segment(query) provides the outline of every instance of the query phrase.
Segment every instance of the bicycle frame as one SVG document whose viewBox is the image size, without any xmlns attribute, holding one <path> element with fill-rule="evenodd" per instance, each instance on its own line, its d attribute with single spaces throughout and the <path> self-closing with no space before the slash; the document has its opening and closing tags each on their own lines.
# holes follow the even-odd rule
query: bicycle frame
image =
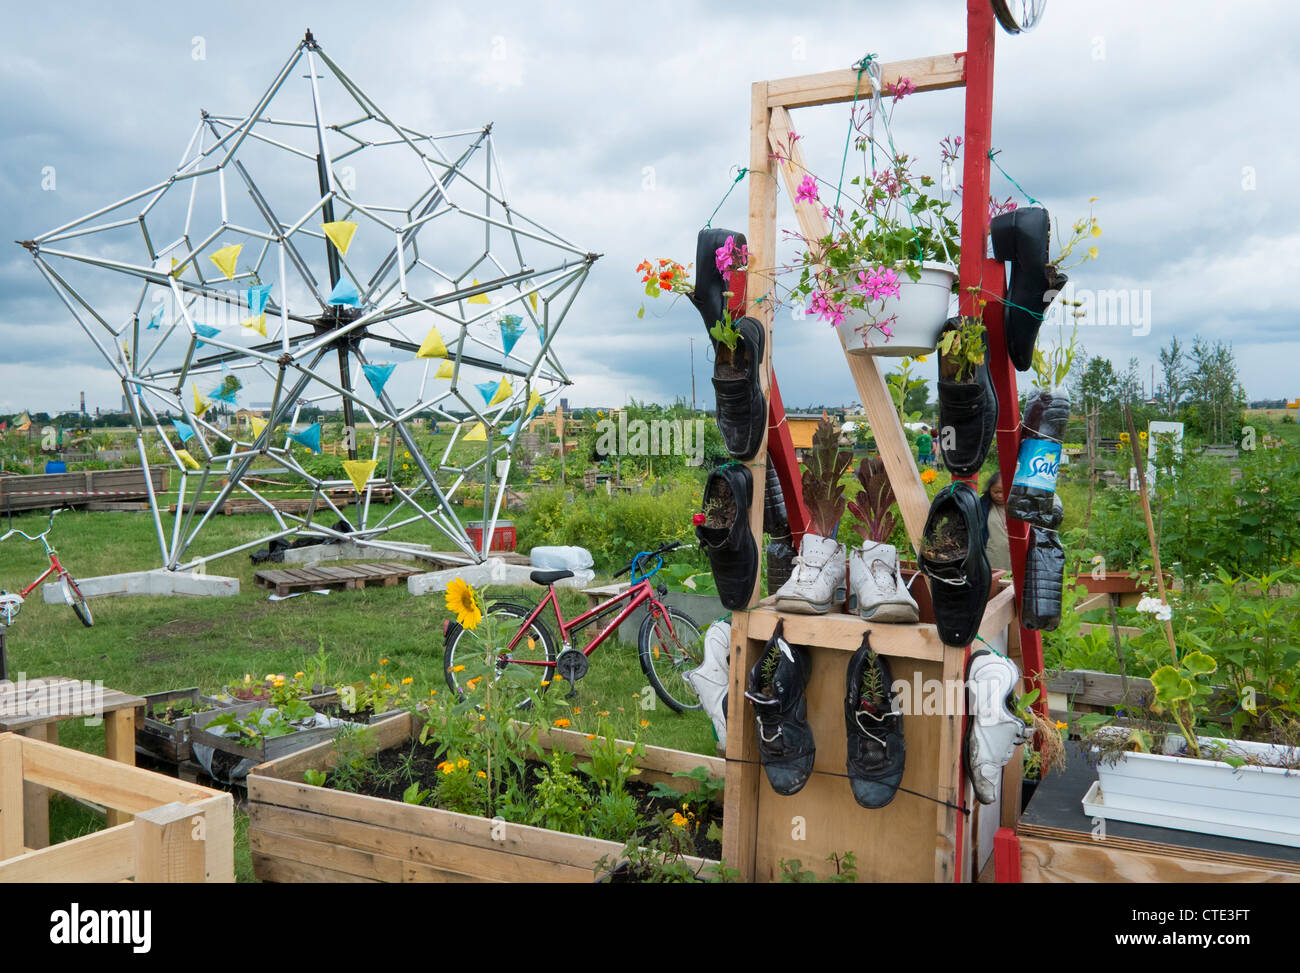
<svg viewBox="0 0 1300 973">
<path fill-rule="evenodd" d="M 588 657 L 638 608 L 649 601 L 652 617 L 658 615 L 666 621 L 671 632 L 671 616 L 655 595 L 655 590 L 647 577 L 634 584 L 625 592 L 597 605 L 567 623 L 563 617 L 554 586 L 549 586 L 547 594 L 525 620 L 503 653 L 507 656 L 519 642 L 524 633 L 541 615 L 548 603 L 552 606 L 563 645 L 568 648 L 572 643 L 572 634 L 581 630 L 608 613 L 623 600 L 629 603 L 597 634 L 583 652 Z M 539 666 L 554 669 L 557 663 L 551 661 L 510 659 L 514 664 Z"/>
<path fill-rule="evenodd" d="M 64 576 L 67 572 L 58 560 L 57 553 L 47 545 L 47 553 L 50 559 L 50 566 L 39 576 L 27 586 L 19 591 L 19 596 L 25 600 L 30 593 L 40 584 L 52 575 Z"/>
</svg>

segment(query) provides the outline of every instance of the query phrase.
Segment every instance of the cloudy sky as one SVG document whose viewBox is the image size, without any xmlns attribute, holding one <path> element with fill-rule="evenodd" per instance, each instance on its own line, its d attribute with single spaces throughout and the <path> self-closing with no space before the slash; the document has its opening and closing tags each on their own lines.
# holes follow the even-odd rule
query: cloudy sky
<svg viewBox="0 0 1300 973">
<path fill-rule="evenodd" d="M 175 167 L 200 111 L 246 113 L 309 26 L 325 50 L 393 119 L 424 131 L 473 129 L 491 120 L 516 207 L 583 247 L 603 254 L 556 342 L 576 405 L 690 397 L 692 335 L 698 400 L 711 403 L 703 327 L 690 305 L 652 301 L 643 320 L 635 316 L 644 299 L 633 267 L 646 256 L 693 260 L 695 235 L 747 160 L 750 82 L 846 67 L 869 51 L 887 61 L 964 49 L 964 4 L 958 0 L 716 4 L 495 3 L 335 3 L 21 4 L 5 1 L 6 58 L 0 60 L 0 240 L 0 411 L 68 409 L 83 389 L 91 406 L 117 407 L 121 386 L 14 240 L 32 237 L 159 181 Z M 1079 287 L 1135 295 L 1131 319 L 1081 331 L 1087 350 L 1123 364 L 1136 355 L 1147 375 L 1161 345 L 1198 335 L 1232 342 L 1250 397 L 1298 396 L 1295 282 L 1300 261 L 1300 172 L 1294 127 L 1300 92 L 1300 5 L 1280 2 L 1052 2 L 1039 29 L 1017 38 L 998 33 L 994 141 L 1006 170 L 1065 224 L 1087 213 L 1090 196 L 1103 229 L 1100 259 L 1071 273 Z M 828 326 L 784 312 L 778 319 L 775 366 L 788 405 L 850 401 L 854 389 Z M 937 172 L 939 139 L 961 131 L 961 92 L 949 90 L 904 100 L 895 113 L 895 139 L 930 172 Z M 848 115 L 838 107 L 803 111 L 795 119 L 814 169 L 835 179 Z M 724 204 L 713 225 L 744 228 L 747 191 L 742 183 Z M 992 191 L 1024 201 L 1017 189 L 995 172 Z M 778 227 L 794 228 L 783 199 Z"/>
</svg>

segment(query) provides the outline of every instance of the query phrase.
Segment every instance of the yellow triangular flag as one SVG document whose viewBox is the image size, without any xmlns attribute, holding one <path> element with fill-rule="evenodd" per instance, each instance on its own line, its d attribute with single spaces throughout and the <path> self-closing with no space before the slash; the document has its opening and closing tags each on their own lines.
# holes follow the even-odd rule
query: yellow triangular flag
<svg viewBox="0 0 1300 973">
<path fill-rule="evenodd" d="M 528 296 L 533 311 L 536 312 L 538 308 L 538 298 L 536 292 L 531 292 Z"/>
<path fill-rule="evenodd" d="M 490 301 L 486 294 L 478 294 L 467 299 L 467 303 L 482 304 L 490 304 Z M 476 288 L 481 283 L 475 278 L 471 286 Z"/>
<path fill-rule="evenodd" d="M 210 399 L 203 395 L 198 391 L 197 386 L 192 384 L 194 399 L 194 403 L 193 414 L 197 417 L 201 417 L 211 405 Z"/>
<path fill-rule="evenodd" d="M 233 280 L 239 255 L 242 249 L 242 244 L 232 244 L 218 250 L 210 256 L 211 260 L 228 280 Z"/>
<path fill-rule="evenodd" d="M 542 403 L 542 398 L 535 390 L 530 392 L 530 395 L 527 407 L 525 411 L 526 415 L 531 415 L 535 408 Z"/>
<path fill-rule="evenodd" d="M 476 424 L 469 433 L 462 437 L 462 441 L 469 442 L 486 442 L 486 430 L 482 422 Z"/>
<path fill-rule="evenodd" d="M 171 258 L 171 269 L 169 272 L 170 276 L 177 277 L 182 273 L 187 263 L 179 263 L 175 258 Z"/>
<path fill-rule="evenodd" d="M 200 465 L 194 457 L 190 454 L 188 450 L 182 448 L 175 451 L 178 457 L 187 468 L 194 470 L 200 469 Z"/>
<path fill-rule="evenodd" d="M 494 406 L 509 398 L 512 393 L 512 387 L 507 379 L 503 377 L 497 389 L 492 398 L 488 403 L 488 407 Z"/>
<path fill-rule="evenodd" d="M 367 482 L 377 465 L 377 461 L 372 459 L 367 461 L 359 460 L 347 460 L 342 463 L 345 472 L 359 495 L 363 492 Z"/>
<path fill-rule="evenodd" d="M 265 312 L 261 314 L 251 317 L 241 322 L 241 327 L 248 328 L 258 333 L 263 337 L 267 337 L 266 320 Z"/>
<path fill-rule="evenodd" d="M 434 359 L 447 357 L 447 349 L 436 327 L 433 327 L 416 353 L 416 357 Z"/>
<path fill-rule="evenodd" d="M 267 424 L 266 420 L 261 419 L 255 416 L 249 416 L 249 422 L 254 438 L 259 437 Z"/>
<path fill-rule="evenodd" d="M 434 377 L 437 379 L 450 379 L 454 377 L 454 367 L 451 361 L 444 359 Z"/>
<path fill-rule="evenodd" d="M 327 237 L 334 245 L 340 254 L 346 255 L 358 224 L 351 221 L 335 221 L 321 224 L 322 229 Z"/>
</svg>

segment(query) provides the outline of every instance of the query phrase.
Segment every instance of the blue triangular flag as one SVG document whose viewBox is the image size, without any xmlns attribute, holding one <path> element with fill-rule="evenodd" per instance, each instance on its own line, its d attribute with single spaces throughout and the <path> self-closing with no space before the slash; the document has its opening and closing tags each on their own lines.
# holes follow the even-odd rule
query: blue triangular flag
<svg viewBox="0 0 1300 973">
<path fill-rule="evenodd" d="M 219 329 L 215 327 L 196 323 L 195 330 L 198 335 L 205 338 L 213 337 L 219 334 Z M 206 343 L 200 339 L 195 347 L 203 347 Z"/>
<path fill-rule="evenodd" d="M 475 386 L 480 392 L 486 404 L 490 403 L 496 392 L 499 386 L 499 382 L 493 381 L 483 383 L 479 383 Z"/>
<path fill-rule="evenodd" d="M 247 297 L 251 316 L 255 317 L 265 310 L 273 285 L 267 284 L 263 285 L 253 285 L 248 288 Z"/>
<path fill-rule="evenodd" d="M 504 353 L 508 356 L 524 332 L 522 316 L 514 315 L 504 315 L 500 322 L 500 328 Z"/>
<path fill-rule="evenodd" d="M 160 329 L 161 322 L 163 318 L 165 305 L 159 302 L 153 313 L 147 326 L 146 330 L 155 330 Z"/>
<path fill-rule="evenodd" d="M 314 423 L 301 431 L 289 433 L 289 438 L 293 441 L 305 446 L 312 451 L 317 453 L 321 453 L 321 427 L 319 423 Z"/>
<path fill-rule="evenodd" d="M 520 422 L 520 418 L 516 420 L 503 429 L 503 434 L 508 438 L 513 436 Z"/>
<path fill-rule="evenodd" d="M 334 287 L 328 299 L 328 303 L 332 305 L 345 305 L 355 307 L 360 306 L 360 297 L 359 293 L 351 281 L 344 277 Z"/>
<path fill-rule="evenodd" d="M 216 388 L 209 394 L 209 398 L 215 401 L 220 401 L 230 404 L 237 404 L 236 394 L 242 387 L 242 383 L 223 365 L 223 378 Z"/>
<path fill-rule="evenodd" d="M 362 364 L 362 371 L 373 390 L 376 398 L 380 398 L 385 385 L 395 368 L 395 364 Z"/>
<path fill-rule="evenodd" d="M 173 425 L 183 444 L 195 435 L 193 428 L 187 423 L 180 421 L 174 421 Z"/>
</svg>

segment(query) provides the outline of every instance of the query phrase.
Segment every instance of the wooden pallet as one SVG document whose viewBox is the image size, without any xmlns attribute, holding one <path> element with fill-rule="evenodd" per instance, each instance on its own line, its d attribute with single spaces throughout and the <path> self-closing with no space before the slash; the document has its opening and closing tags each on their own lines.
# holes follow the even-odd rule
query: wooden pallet
<svg viewBox="0 0 1300 973">
<path fill-rule="evenodd" d="M 272 589 L 277 596 L 284 596 L 296 591 L 324 589 L 358 589 L 368 585 L 395 586 L 404 578 L 422 572 L 423 568 L 397 562 L 373 562 L 340 566 L 319 565 L 308 568 L 258 570 L 254 575 L 255 584 L 260 587 Z"/>
</svg>

